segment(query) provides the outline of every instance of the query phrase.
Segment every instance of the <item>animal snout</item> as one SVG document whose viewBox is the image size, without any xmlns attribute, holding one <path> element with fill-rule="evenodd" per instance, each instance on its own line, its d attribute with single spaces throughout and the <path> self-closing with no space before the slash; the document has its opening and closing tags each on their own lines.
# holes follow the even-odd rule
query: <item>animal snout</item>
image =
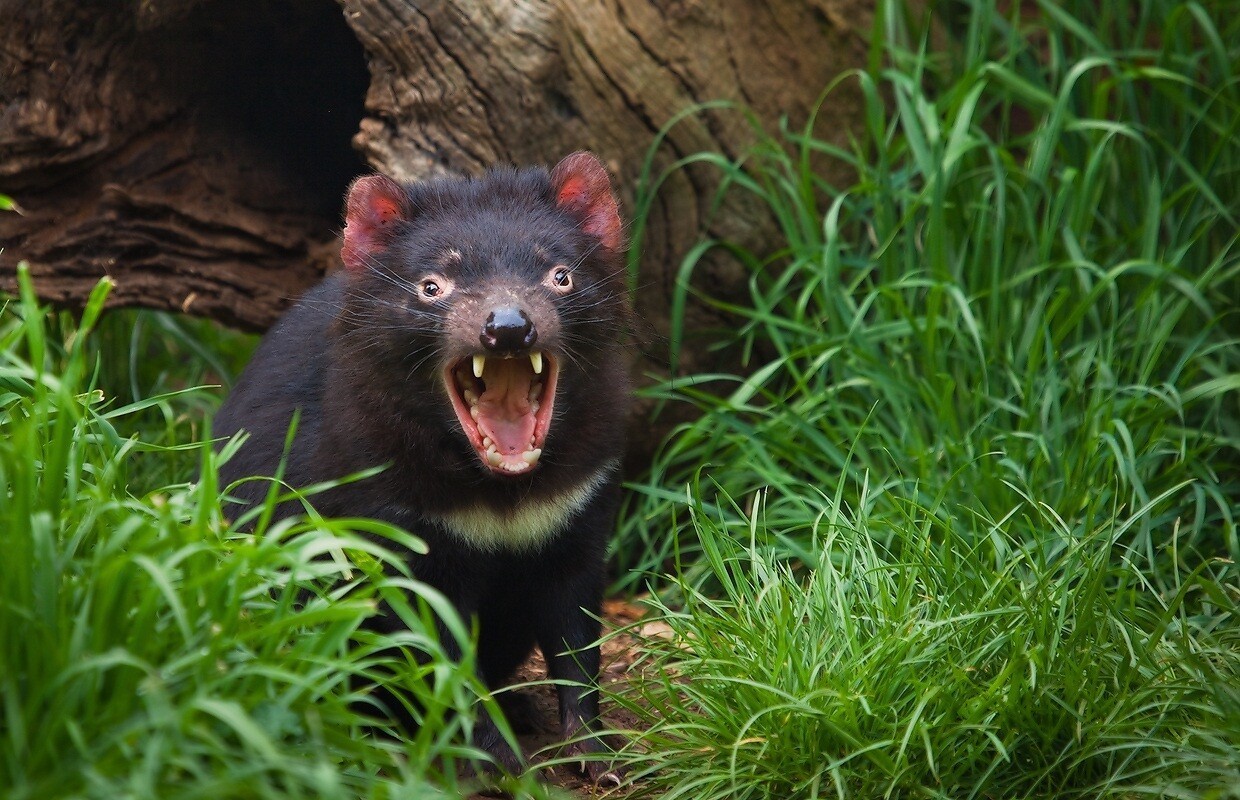
<svg viewBox="0 0 1240 800">
<path fill-rule="evenodd" d="M 491 311 L 484 324 L 480 336 L 481 345 L 488 350 L 498 353 L 514 353 L 531 347 L 537 341 L 537 329 L 529 316 L 523 309 L 513 306 L 502 306 Z"/>
</svg>

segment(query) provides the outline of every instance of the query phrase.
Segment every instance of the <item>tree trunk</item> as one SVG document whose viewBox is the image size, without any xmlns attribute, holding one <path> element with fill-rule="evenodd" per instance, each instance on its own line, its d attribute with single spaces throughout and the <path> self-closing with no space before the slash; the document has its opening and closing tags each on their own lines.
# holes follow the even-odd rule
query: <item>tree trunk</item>
<svg viewBox="0 0 1240 800">
<path fill-rule="evenodd" d="M 628 208 L 650 144 L 667 122 L 694 104 L 721 99 L 742 103 L 771 129 L 783 115 L 799 126 L 828 82 L 865 62 L 874 0 L 343 0 L 46 0 L 40 3 L 0 0 L 0 191 L 16 200 L 22 214 L 0 214 L 0 288 L 12 289 L 14 264 L 27 259 L 42 297 L 68 305 L 80 304 L 101 275 L 114 278 L 113 304 L 186 311 L 256 331 L 270 325 L 288 304 L 338 262 L 341 195 L 350 178 L 370 167 L 402 179 L 479 172 L 494 162 L 553 163 L 572 149 L 592 149 L 607 161 Z M 678 260 L 704 230 L 760 247 L 774 231 L 767 213 L 735 196 L 711 215 L 721 174 L 706 166 L 677 172 L 658 193 L 644 241 L 637 309 L 655 333 L 645 343 L 647 368 L 663 366 L 667 311 Z M 657 167 L 704 149 L 740 156 L 754 136 L 743 113 L 716 108 L 691 115 L 671 128 L 656 156 Z M 744 294 L 746 275 L 722 259 L 705 264 L 694 279 L 716 296 Z M 860 115 L 860 96 L 846 85 L 830 97 L 831 132 L 842 142 Z M 708 307 L 692 307 L 692 329 L 719 323 Z"/>
</svg>

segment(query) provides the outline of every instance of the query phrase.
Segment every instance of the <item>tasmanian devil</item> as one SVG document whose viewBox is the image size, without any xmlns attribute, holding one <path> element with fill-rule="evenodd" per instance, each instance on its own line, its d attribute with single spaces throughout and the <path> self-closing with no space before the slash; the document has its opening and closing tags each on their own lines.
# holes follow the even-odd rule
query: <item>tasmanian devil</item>
<svg viewBox="0 0 1240 800">
<path fill-rule="evenodd" d="M 299 487 L 387 464 L 377 475 L 315 496 L 315 507 L 325 515 L 379 518 L 413 531 L 429 544 L 429 555 L 409 555 L 412 572 L 450 598 L 463 617 L 479 621 L 478 663 L 482 678 L 492 686 L 503 682 L 538 643 L 558 686 L 562 734 L 577 754 L 598 747 L 584 739 L 597 717 L 598 634 L 605 547 L 618 500 L 618 470 L 629 391 L 623 348 L 629 308 L 621 261 L 623 248 L 620 215 L 606 171 L 595 155 L 575 152 L 551 170 L 498 168 L 479 178 L 439 180 L 403 185 L 379 174 L 358 178 L 347 192 L 342 257 L 345 268 L 306 294 L 269 332 L 214 420 L 217 434 L 247 430 L 250 438 L 220 471 L 223 481 L 276 472 L 294 411 L 300 409 L 299 425 L 286 462 L 285 481 Z M 493 727 L 486 725 L 476 741 L 510 768 L 516 761 Z M 244 503 L 257 503 L 267 490 L 263 482 L 246 482 L 232 492 Z M 596 780 L 613 777 L 601 763 L 588 762 L 585 769 Z"/>
</svg>

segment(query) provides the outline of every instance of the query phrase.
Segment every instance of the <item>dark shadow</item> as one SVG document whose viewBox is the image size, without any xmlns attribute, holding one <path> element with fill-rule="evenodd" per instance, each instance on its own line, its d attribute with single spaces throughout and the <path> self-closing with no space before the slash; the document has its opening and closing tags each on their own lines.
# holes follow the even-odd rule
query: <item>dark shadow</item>
<svg viewBox="0 0 1240 800">
<path fill-rule="evenodd" d="M 188 115 L 194 134 L 191 158 L 202 160 L 203 172 L 237 202 L 258 210 L 316 215 L 338 226 L 343 194 L 350 180 L 366 168 L 350 143 L 362 117 L 369 76 L 365 53 L 345 20 L 340 6 L 331 0 L 205 0 L 183 16 L 137 36 L 141 55 L 149 54 L 158 74 L 156 85 L 171 93 Z"/>
</svg>

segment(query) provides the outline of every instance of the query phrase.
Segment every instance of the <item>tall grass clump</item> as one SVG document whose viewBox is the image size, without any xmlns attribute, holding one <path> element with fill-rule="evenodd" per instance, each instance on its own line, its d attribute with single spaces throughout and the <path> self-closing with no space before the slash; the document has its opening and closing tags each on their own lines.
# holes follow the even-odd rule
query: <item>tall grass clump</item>
<svg viewBox="0 0 1240 800">
<path fill-rule="evenodd" d="M 862 485 L 857 508 L 822 496 L 810 537 L 811 554 L 794 566 L 760 542 L 769 536 L 761 501 L 755 505 L 744 536 L 695 501 L 692 515 L 712 589 L 680 577 L 675 584 L 677 604 L 653 603 L 671 634 L 647 643 L 652 661 L 622 701 L 652 727 L 640 735 L 642 752 L 630 756 L 638 780 L 663 800 L 920 797 L 963 798 L 1240 797 L 1240 726 L 1236 713 L 1240 690 L 1240 620 L 1234 591 L 1223 590 L 1228 566 L 1206 564 L 1169 597 L 1151 593 L 1142 554 L 1112 555 L 1133 517 L 1118 520 L 1109 536 L 1080 540 L 1046 508 L 1038 519 L 1064 547 L 1051 563 L 1006 530 L 997 530 L 1012 553 L 1001 563 L 961 540 L 950 521 L 908 500 L 901 514 L 879 521 L 864 510 L 870 489 Z M 1207 618 L 1190 610 L 1185 598 L 1195 591 L 1218 601 Z M 897 555 L 880 541 L 897 542 Z"/>
<path fill-rule="evenodd" d="M 0 310 L 0 716 L 0 784 L 10 800 L 75 797 L 379 798 L 457 796 L 456 766 L 479 757 L 465 745 L 480 691 L 472 675 L 468 631 L 440 596 L 410 579 L 397 548 L 419 546 L 408 534 L 369 521 L 308 518 L 265 525 L 261 509 L 232 522 L 222 515 L 216 474 L 216 455 L 209 445 L 182 443 L 199 462 L 199 478 L 136 492 L 129 472 L 137 454 L 159 449 L 128 430 L 132 419 L 161 403 L 177 409 L 176 397 L 161 395 L 121 404 L 98 389 L 102 359 L 90 341 L 110 284 L 101 282 L 78 323 L 54 318 L 35 301 L 27 273 L 19 269 L 22 297 Z M 391 731 L 371 695 L 374 684 L 387 682 L 405 687 L 423 724 L 416 732 Z M 408 632 L 380 636 L 361 627 L 383 601 L 408 624 Z M 463 669 L 447 658 L 431 614 L 441 616 L 466 653 Z"/>
<path fill-rule="evenodd" d="M 114 309 L 102 316 L 85 344 L 85 357 L 97 367 L 97 384 L 113 402 L 134 409 L 127 417 L 127 430 L 137 433 L 143 442 L 162 446 L 144 454 L 131 466 L 130 484 L 144 490 L 187 480 L 197 468 L 197 449 L 183 446 L 203 439 L 205 422 L 211 419 L 234 379 L 246 365 L 259 337 L 231 330 L 209 320 L 150 310 Z M 47 320 L 51 325 L 72 324 L 68 317 Z M 51 341 L 62 342 L 65 334 L 57 333 Z M 221 387 L 214 391 L 201 391 L 199 387 Z"/>
<path fill-rule="evenodd" d="M 678 293 L 694 292 L 693 267 L 703 257 L 734 258 L 751 273 L 749 298 L 708 298 L 739 322 L 713 341 L 747 359 L 746 375 L 681 375 L 649 391 L 661 400 L 694 404 L 702 415 L 672 435 L 629 507 L 618 550 L 635 577 L 677 567 L 665 612 L 677 633 L 672 646 L 655 646 L 655 666 L 667 676 L 636 689 L 655 726 L 646 753 L 653 784 L 685 797 L 1234 795 L 1240 792 L 1236 625 L 1240 435 L 1240 20 L 1223 2 L 1014 3 L 968 0 L 946 31 L 891 2 L 879 3 L 870 71 L 842 76 L 823 103 L 848 82 L 865 98 L 865 124 L 846 148 L 825 140 L 811 122 L 764 138 L 739 163 L 705 153 L 681 161 L 722 169 L 729 188 L 763 201 L 782 230 L 783 247 L 754 253 L 734 243 L 706 241 L 684 262 Z M 856 176 L 849 186 L 830 186 L 818 173 L 829 159 L 846 162 Z M 688 770 L 694 752 L 709 766 L 695 783 Z M 673 320 L 673 360 L 686 332 Z"/>
<path fill-rule="evenodd" d="M 233 331 L 212 322 L 158 311 L 117 309 L 100 316 L 88 336 L 78 345 L 84 362 L 92 365 L 92 386 L 117 407 L 124 407 L 124 429 L 146 445 L 131 454 L 126 471 L 130 491 L 141 494 L 169 484 L 187 482 L 199 469 L 199 443 L 206 434 L 206 423 L 214 414 L 225 392 L 214 389 L 227 387 L 244 366 L 258 338 Z M 76 321 L 69 314 L 48 315 L 46 345 L 51 359 L 63 362 L 69 355 L 64 343 L 75 341 Z M 16 314 L 0 321 L 0 337 L 23 324 Z"/>
<path fill-rule="evenodd" d="M 678 432 L 661 454 L 619 549 L 647 569 L 665 560 L 674 545 L 666 531 L 680 497 L 659 487 L 681 486 L 702 463 L 738 498 L 769 486 L 767 517 L 794 523 L 809 513 L 801 488 L 869 474 L 885 488 L 871 497 L 881 510 L 888 498 L 917 496 L 928 503 L 941 487 L 956 487 L 940 504 L 974 510 L 962 520 L 978 537 L 1029 495 L 1086 527 L 1085 508 L 1138 508 L 1168 487 L 1189 481 L 1138 524 L 1129 540 L 1154 553 L 1171 539 L 1157 533 L 1180 517 L 1184 542 L 1218 554 L 1240 555 L 1233 513 L 1240 473 L 1237 391 L 1240 387 L 1240 71 L 1240 22 L 1221 5 L 1152 0 L 1123 4 L 1043 3 L 1035 19 L 1009 19 L 979 0 L 967 3 L 966 26 L 942 53 L 928 54 L 924 42 L 909 42 L 890 2 L 874 43 L 893 63 L 881 72 L 849 75 L 866 100 L 866 127 L 849 150 L 816 138 L 813 126 L 763 140 L 741 164 L 703 153 L 691 159 L 724 169 L 731 188 L 762 199 L 780 226 L 786 246 L 769 253 L 751 253 L 730 242 L 706 242 L 692 257 L 727 253 L 752 272 L 749 303 L 716 301 L 739 320 L 739 332 L 719 331 L 715 345 L 747 353 L 751 372 L 744 376 L 684 376 L 651 390 L 655 395 L 697 404 L 704 416 Z M 850 187 L 829 186 L 814 171 L 824 158 L 847 162 L 858 177 Z M 677 291 L 692 292 L 690 261 Z M 682 336 L 673 319 L 673 349 Z"/>
<path fill-rule="evenodd" d="M 117 407 L 125 407 L 124 429 L 148 446 L 138 451 L 128 465 L 130 489 L 141 492 L 188 480 L 199 467 L 199 443 L 205 434 L 205 425 L 217 408 L 225 392 L 209 390 L 215 387 L 229 387 L 244 366 L 259 338 L 229 329 L 208 320 L 151 310 L 111 309 L 96 320 L 89 335 L 77 341 L 78 321 L 70 314 L 44 315 L 46 357 L 54 363 L 66 363 L 69 354 L 65 344 L 76 345 L 81 359 L 92 367 L 91 385 Z M 23 342 L 21 315 L 12 313 L 0 317 L 0 338 L 10 342 Z"/>
</svg>

